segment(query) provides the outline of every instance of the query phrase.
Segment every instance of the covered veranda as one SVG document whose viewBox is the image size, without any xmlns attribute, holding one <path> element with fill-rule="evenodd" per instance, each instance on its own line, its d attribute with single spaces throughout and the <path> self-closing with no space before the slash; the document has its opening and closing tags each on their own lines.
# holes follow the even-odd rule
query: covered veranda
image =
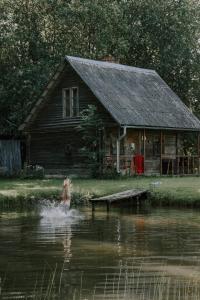
<svg viewBox="0 0 200 300">
<path fill-rule="evenodd" d="M 116 128 L 108 129 L 105 135 L 105 144 L 103 166 L 105 173 L 107 170 L 114 171 L 114 170 L 123 175 L 171 175 L 198 175 L 200 172 L 200 133 L 196 131 L 182 130 L 176 130 L 154 129 L 144 128 L 140 129 L 136 128 L 125 127 L 120 130 Z"/>
</svg>

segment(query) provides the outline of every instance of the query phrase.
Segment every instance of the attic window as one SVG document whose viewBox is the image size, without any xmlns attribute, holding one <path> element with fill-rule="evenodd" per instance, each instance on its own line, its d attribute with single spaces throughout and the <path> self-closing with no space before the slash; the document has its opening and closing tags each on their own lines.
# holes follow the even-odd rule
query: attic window
<svg viewBox="0 0 200 300">
<path fill-rule="evenodd" d="M 62 93 L 63 109 L 63 118 L 68 117 L 75 117 L 79 115 L 79 100 L 78 91 L 78 87 L 72 87 L 70 88 L 64 88 Z"/>
</svg>

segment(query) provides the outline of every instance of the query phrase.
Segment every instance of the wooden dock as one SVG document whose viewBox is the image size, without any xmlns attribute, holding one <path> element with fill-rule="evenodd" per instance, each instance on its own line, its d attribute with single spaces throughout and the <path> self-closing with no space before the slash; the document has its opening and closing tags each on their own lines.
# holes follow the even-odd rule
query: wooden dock
<svg viewBox="0 0 200 300">
<path fill-rule="evenodd" d="M 133 205 L 134 203 L 137 205 L 139 204 L 140 200 L 145 198 L 144 196 L 148 197 L 147 196 L 148 190 L 142 189 L 130 189 L 132 190 L 128 190 L 121 192 L 117 193 L 101 197 L 92 199 L 90 199 L 90 201 L 92 204 L 92 208 L 93 212 L 95 209 L 95 205 L 101 203 L 105 203 L 107 207 L 107 211 L 109 211 L 111 203 L 118 203 L 122 204 L 127 200 L 129 200 Z"/>
</svg>

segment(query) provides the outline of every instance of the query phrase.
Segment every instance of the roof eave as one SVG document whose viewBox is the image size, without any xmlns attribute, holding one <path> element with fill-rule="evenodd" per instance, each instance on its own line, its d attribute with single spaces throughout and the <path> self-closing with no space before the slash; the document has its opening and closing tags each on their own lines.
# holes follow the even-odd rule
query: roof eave
<svg viewBox="0 0 200 300">
<path fill-rule="evenodd" d="M 149 129 L 156 130 L 162 130 L 179 131 L 189 131 L 200 132 L 200 128 L 183 128 L 169 127 L 165 127 L 153 126 L 143 125 L 145 126 L 141 125 L 132 125 L 122 124 L 119 126 L 123 127 L 137 129 L 147 129 L 151 130 Z"/>
</svg>

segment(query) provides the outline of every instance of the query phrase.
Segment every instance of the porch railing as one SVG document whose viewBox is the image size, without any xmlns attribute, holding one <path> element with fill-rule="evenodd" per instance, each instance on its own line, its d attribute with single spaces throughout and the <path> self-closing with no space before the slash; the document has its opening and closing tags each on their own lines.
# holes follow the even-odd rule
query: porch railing
<svg viewBox="0 0 200 300">
<path fill-rule="evenodd" d="M 160 173 L 163 175 L 195 175 L 200 174 L 200 159 L 198 155 L 186 155 L 188 156 L 182 155 L 162 155 L 160 159 L 161 164 L 160 169 Z M 134 165 L 133 156 L 131 155 L 120 155 L 120 168 L 123 173 L 128 175 L 132 175 L 136 173 L 136 166 Z M 108 170 L 108 169 L 113 171 L 116 169 L 117 163 L 117 156 L 115 155 L 107 155 L 106 157 L 105 155 L 103 162 L 103 166 L 104 170 Z M 144 164 L 145 166 L 145 161 Z"/>
<path fill-rule="evenodd" d="M 199 174 L 200 170 L 200 163 L 199 156 L 197 155 L 179 155 L 171 156 L 171 157 L 167 155 L 162 155 L 161 161 L 162 163 L 162 169 L 161 167 L 162 174 L 171 175 L 175 174 L 176 175 L 186 175 Z"/>
</svg>

